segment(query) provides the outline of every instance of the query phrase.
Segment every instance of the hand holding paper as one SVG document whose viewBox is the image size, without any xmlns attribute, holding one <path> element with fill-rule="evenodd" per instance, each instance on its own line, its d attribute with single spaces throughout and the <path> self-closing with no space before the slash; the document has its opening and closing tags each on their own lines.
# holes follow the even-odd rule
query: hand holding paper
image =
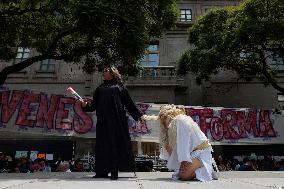
<svg viewBox="0 0 284 189">
<path fill-rule="evenodd" d="M 70 86 L 69 86 L 66 91 L 71 94 L 75 96 L 75 98 L 82 100 L 83 100 L 81 96 Z"/>
</svg>

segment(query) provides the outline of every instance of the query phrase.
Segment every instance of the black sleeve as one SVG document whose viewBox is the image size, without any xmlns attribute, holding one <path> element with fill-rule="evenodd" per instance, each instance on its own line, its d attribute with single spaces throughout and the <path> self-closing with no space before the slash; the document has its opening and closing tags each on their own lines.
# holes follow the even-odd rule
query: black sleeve
<svg viewBox="0 0 284 189">
<path fill-rule="evenodd" d="M 128 112 L 133 118 L 135 121 L 139 121 L 137 120 L 143 115 L 139 109 L 137 107 L 131 98 L 128 92 L 128 91 L 124 85 L 121 90 L 122 98 L 123 103 L 126 108 Z"/>
<path fill-rule="evenodd" d="M 82 107 L 82 110 L 86 112 L 91 112 L 96 110 L 97 109 L 98 95 L 98 87 L 93 94 L 93 98 L 92 102 L 88 103 L 90 102 L 87 103 L 86 107 Z"/>
</svg>

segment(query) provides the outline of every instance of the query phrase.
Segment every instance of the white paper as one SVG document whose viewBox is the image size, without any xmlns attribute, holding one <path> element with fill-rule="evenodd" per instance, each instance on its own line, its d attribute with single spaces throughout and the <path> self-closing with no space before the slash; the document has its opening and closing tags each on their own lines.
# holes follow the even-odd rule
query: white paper
<svg viewBox="0 0 284 189">
<path fill-rule="evenodd" d="M 31 151 L 30 154 L 30 159 L 33 161 L 35 161 L 37 158 L 38 151 Z"/>
<path fill-rule="evenodd" d="M 53 154 L 46 154 L 46 160 L 53 160 Z"/>
</svg>

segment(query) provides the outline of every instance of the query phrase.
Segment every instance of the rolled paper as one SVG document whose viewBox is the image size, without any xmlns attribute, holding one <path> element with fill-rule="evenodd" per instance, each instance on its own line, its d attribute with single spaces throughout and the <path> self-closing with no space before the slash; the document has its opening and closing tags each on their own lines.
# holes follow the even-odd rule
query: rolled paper
<svg viewBox="0 0 284 189">
<path fill-rule="evenodd" d="M 156 121 L 160 118 L 156 115 L 144 115 L 140 118 L 143 120 L 148 121 Z"/>
<path fill-rule="evenodd" d="M 82 99 L 82 97 L 70 86 L 66 89 L 67 91 L 68 92 L 75 96 L 75 98 L 80 99 Z"/>
</svg>

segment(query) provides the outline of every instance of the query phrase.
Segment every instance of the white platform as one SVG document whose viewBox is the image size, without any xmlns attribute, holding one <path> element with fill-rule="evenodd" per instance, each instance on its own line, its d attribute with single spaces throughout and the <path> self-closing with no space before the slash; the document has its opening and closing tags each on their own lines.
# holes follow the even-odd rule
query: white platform
<svg viewBox="0 0 284 189">
<path fill-rule="evenodd" d="M 133 173 L 119 173 L 119 179 L 115 181 L 108 179 L 95 179 L 91 177 L 95 174 L 86 172 L 81 173 L 51 173 L 47 174 L 43 173 L 21 173 L 17 174 L 11 173 L 7 174 L 0 173 L 0 189 L 32 189 L 30 188 L 39 189 L 192 189 L 190 188 L 199 189 L 269 189 L 284 189 L 284 172 L 223 172 L 219 173 L 220 179 L 208 183 L 204 183 L 196 181 L 174 181 L 170 179 L 172 173 L 166 172 L 154 172 L 148 173 L 142 172 L 138 172 L 135 178 Z"/>
</svg>

